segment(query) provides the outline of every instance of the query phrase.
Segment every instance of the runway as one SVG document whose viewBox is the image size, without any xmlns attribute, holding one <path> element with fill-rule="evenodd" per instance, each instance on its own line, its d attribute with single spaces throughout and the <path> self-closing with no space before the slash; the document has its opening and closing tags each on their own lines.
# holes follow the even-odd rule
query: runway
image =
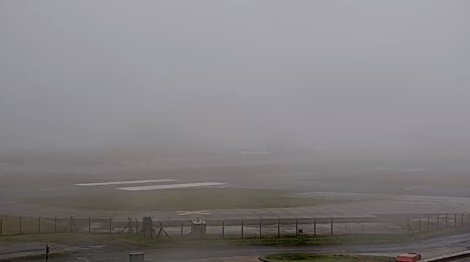
<svg viewBox="0 0 470 262">
<path fill-rule="evenodd" d="M 32 205 L 28 205 L 15 201 L 6 201 L 0 202 L 0 213 L 18 216 L 67 217 L 73 216 L 77 218 L 100 217 L 111 218 L 116 221 L 127 221 L 127 217 L 140 219 L 145 216 L 152 216 L 156 220 L 162 222 L 188 221 L 197 217 L 207 220 L 214 221 L 232 220 L 236 221 L 249 220 L 286 220 L 309 219 L 356 219 L 381 218 L 389 216 L 416 217 L 422 217 L 440 214 L 468 214 L 470 207 L 470 198 L 408 196 L 384 195 L 371 199 L 371 195 L 365 194 L 337 194 L 329 192 L 314 192 L 310 194 L 324 197 L 333 196 L 358 199 L 355 201 L 339 204 L 304 207 L 278 208 L 250 209 L 232 209 L 167 211 L 163 210 L 152 210 L 136 212 L 130 211 L 80 210 L 67 209 L 51 207 L 45 208 Z"/>
</svg>

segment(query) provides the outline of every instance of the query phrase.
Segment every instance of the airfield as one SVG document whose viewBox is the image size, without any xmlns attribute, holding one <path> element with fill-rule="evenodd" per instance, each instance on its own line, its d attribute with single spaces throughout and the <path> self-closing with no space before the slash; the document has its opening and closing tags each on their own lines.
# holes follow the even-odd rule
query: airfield
<svg viewBox="0 0 470 262">
<path fill-rule="evenodd" d="M 9 216 L 76 217 L 110 217 L 114 219 L 139 218 L 150 215 L 158 221 L 186 221 L 197 218 L 215 221 L 230 220 L 255 220 L 342 219 L 347 220 L 392 217 L 422 217 L 450 213 L 470 213 L 470 193 L 467 189 L 470 183 L 466 166 L 451 167 L 427 158 L 409 160 L 398 157 L 371 158 L 330 155 L 294 155 L 250 154 L 246 155 L 234 154 L 197 154 L 197 156 L 145 158 L 127 160 L 123 157 L 92 162 L 54 161 L 3 161 L 0 165 L 0 214 Z"/>
</svg>

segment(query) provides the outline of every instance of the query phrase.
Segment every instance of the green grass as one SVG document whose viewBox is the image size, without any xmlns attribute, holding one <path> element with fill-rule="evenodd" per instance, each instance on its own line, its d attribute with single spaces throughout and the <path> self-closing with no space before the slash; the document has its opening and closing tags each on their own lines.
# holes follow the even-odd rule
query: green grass
<svg viewBox="0 0 470 262">
<path fill-rule="evenodd" d="M 52 243 L 59 243 L 63 241 L 71 241 L 69 240 L 78 241 L 84 241 L 82 242 L 91 241 L 106 241 L 113 240 L 113 235 L 103 234 L 90 234 L 68 233 L 53 233 L 51 234 L 38 234 L 22 235 L 8 236 L 0 237 L 0 246 L 6 246 L 14 244 L 33 243 L 37 242 Z M 139 236 L 135 236 L 136 238 Z"/>
<path fill-rule="evenodd" d="M 39 188 L 48 187 L 46 188 L 57 187 L 69 186 L 72 184 L 81 182 L 82 180 L 78 179 L 74 179 L 70 176 L 51 176 L 45 177 L 38 175 L 37 176 L 31 175 L 4 175 L 0 174 L 0 188 Z"/>
<path fill-rule="evenodd" d="M 252 208 L 296 207 L 340 203 L 340 201 L 335 200 L 319 199 L 295 196 L 290 191 L 282 190 L 270 190 L 266 189 L 262 190 L 250 189 L 228 188 L 221 189 L 213 188 L 205 188 L 203 189 L 175 189 L 132 192 L 126 192 L 122 191 L 101 195 L 79 195 L 56 198 L 40 198 L 27 200 L 26 203 L 46 206 L 76 209 L 107 210 L 190 210 Z"/>
<path fill-rule="evenodd" d="M 275 262 L 292 262 L 296 261 L 315 262 L 376 262 L 392 262 L 396 260 L 390 257 L 376 256 L 351 255 L 336 255 L 316 254 L 294 253 L 287 253 L 285 254 L 275 254 L 262 257 L 260 258 L 264 261 Z"/>
<path fill-rule="evenodd" d="M 245 239 L 241 241 L 250 242 L 253 244 L 268 245 L 331 245 L 353 243 L 357 244 L 364 243 L 374 243 L 397 242 L 405 242 L 410 241 L 414 238 L 410 235 L 403 235 L 356 235 L 334 236 L 301 237 L 294 237 L 296 236 L 278 238 L 274 237 L 258 239 L 260 238 Z"/>
<path fill-rule="evenodd" d="M 32 260 L 45 259 L 46 255 L 44 254 L 38 254 L 36 255 L 31 255 L 18 257 L 14 257 L 10 258 L 0 259 L 0 262 L 19 261 L 28 260 Z M 57 253 L 51 253 L 47 256 L 50 258 L 59 257 L 63 257 L 71 254 L 63 252 L 59 252 Z"/>
<path fill-rule="evenodd" d="M 309 254 L 303 254 L 290 253 L 286 254 L 279 254 L 269 255 L 262 258 L 263 260 L 275 262 L 279 262 L 302 261 L 318 261 L 327 262 L 332 261 L 339 262 L 356 262 L 357 260 L 356 258 L 348 257 L 350 256 L 331 255 Z"/>
<path fill-rule="evenodd" d="M 413 238 L 409 235 L 378 235 L 356 236 L 335 236 L 301 237 L 289 236 L 280 238 L 274 237 L 255 238 L 215 240 L 206 240 L 202 241 L 198 240 L 161 240 L 146 239 L 133 235 L 127 235 L 123 234 L 114 237 L 116 240 L 122 243 L 149 247 L 160 246 L 220 246 L 235 245 L 239 246 L 246 245 L 286 246 L 301 245 L 333 245 L 353 243 L 355 244 L 366 243 L 376 243 L 399 242 L 410 242 Z"/>
<path fill-rule="evenodd" d="M 20 234 L 20 217 L 16 216 L 12 216 L 0 214 L 0 218 L 2 223 L 2 235 L 15 235 Z M 65 218 L 59 218 L 55 224 L 54 218 L 41 218 L 40 225 L 41 223 L 41 233 L 49 232 L 54 232 L 55 227 L 58 232 L 62 231 L 68 226 L 69 220 Z M 21 217 L 21 234 L 35 234 L 39 233 L 39 217 Z"/>
<path fill-rule="evenodd" d="M 21 235 L 0 237 L 0 246 L 6 246 L 14 244 L 31 243 L 40 242 L 57 243 L 74 241 L 82 243 L 87 242 L 98 243 L 106 243 L 107 245 L 120 244 L 137 245 L 143 247 L 176 246 L 223 246 L 234 245 L 238 246 L 245 245 L 271 245 L 275 246 L 296 245 L 329 245 L 353 243 L 355 244 L 362 243 L 406 242 L 412 240 L 412 235 L 392 235 L 336 236 L 300 237 L 290 236 L 280 238 L 272 237 L 239 239 L 213 240 L 174 240 L 162 239 L 158 240 L 145 238 L 132 234 L 98 234 L 76 233 L 53 233 L 51 234 L 43 234 Z"/>
</svg>

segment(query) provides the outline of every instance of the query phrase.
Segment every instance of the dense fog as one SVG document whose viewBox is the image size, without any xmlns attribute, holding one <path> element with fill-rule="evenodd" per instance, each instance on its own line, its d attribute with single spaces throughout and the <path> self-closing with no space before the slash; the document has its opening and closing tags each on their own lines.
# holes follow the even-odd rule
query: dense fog
<svg viewBox="0 0 470 262">
<path fill-rule="evenodd" d="M 470 40 L 470 2 L 464 1 L 185 1 L 0 1 L 0 147 L 2 151 L 105 150 L 111 148 L 158 148 L 166 150 L 226 150 L 283 148 L 293 150 L 395 151 L 406 150 L 447 154 L 468 153 L 470 126 Z"/>
</svg>

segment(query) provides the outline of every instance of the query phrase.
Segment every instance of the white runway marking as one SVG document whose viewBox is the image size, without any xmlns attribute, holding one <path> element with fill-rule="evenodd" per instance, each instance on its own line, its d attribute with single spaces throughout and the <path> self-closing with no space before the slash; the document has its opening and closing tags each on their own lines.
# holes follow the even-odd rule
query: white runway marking
<svg viewBox="0 0 470 262">
<path fill-rule="evenodd" d="M 402 171 L 404 172 L 411 172 L 424 171 L 424 169 L 409 169 L 407 170 Z"/>
<path fill-rule="evenodd" d="M 210 213 L 206 210 L 203 210 L 199 211 L 176 211 L 180 213 L 177 215 L 192 215 L 196 214 L 205 215 L 210 215 Z"/>
<path fill-rule="evenodd" d="M 128 181 L 122 181 L 108 182 L 92 183 L 74 184 L 76 186 L 96 186 L 109 185 L 128 184 L 148 183 L 155 182 L 168 182 L 175 181 L 177 180 L 169 179 L 157 179 L 155 180 L 146 180 Z"/>
<path fill-rule="evenodd" d="M 41 189 L 37 190 L 40 191 L 50 191 L 65 190 L 74 190 L 79 189 L 81 188 L 74 187 L 72 188 L 57 188 Z"/>
<path fill-rule="evenodd" d="M 116 189 L 129 191 L 133 191 L 154 190 L 162 189 L 179 188 L 197 187 L 204 186 L 209 186 L 224 185 L 225 183 L 204 182 L 200 182 L 202 183 L 190 183 L 180 184 L 162 185 L 142 186 L 138 187 L 134 187 L 116 188 Z"/>
<path fill-rule="evenodd" d="M 425 186 L 423 185 L 416 185 L 418 186 L 414 186 L 409 188 L 403 189 L 405 190 L 398 191 L 394 193 L 391 194 L 393 195 L 397 195 L 404 192 L 418 188 Z"/>
<path fill-rule="evenodd" d="M 404 191 L 407 191 L 418 188 L 425 186 L 423 185 L 420 185 L 412 187 L 402 190 Z"/>
</svg>

